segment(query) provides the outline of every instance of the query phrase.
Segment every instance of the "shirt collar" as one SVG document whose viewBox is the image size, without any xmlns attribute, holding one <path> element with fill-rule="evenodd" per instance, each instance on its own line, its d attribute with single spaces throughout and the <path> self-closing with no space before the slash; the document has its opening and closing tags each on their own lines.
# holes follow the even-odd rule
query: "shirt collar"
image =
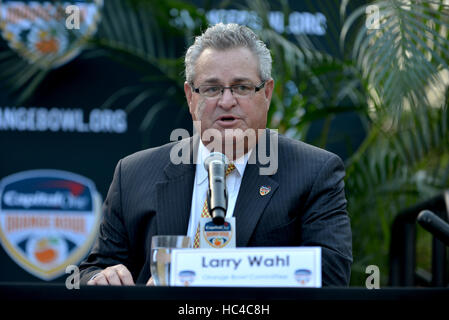
<svg viewBox="0 0 449 320">
<path fill-rule="evenodd" d="M 199 139 L 199 147 L 197 157 L 196 172 L 197 170 L 197 184 L 201 184 L 205 180 L 208 178 L 208 174 L 203 164 L 205 160 L 210 154 L 210 150 L 202 143 L 201 139 Z M 240 177 L 242 177 L 247 163 L 253 149 L 250 149 L 247 153 L 235 161 L 234 164 L 238 173 Z"/>
</svg>

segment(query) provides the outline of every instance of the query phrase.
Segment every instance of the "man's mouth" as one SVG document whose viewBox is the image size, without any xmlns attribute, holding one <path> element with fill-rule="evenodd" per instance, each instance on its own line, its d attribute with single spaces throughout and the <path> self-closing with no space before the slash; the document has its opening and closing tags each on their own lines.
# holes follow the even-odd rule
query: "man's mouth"
<svg viewBox="0 0 449 320">
<path fill-rule="evenodd" d="M 235 116 L 231 115 L 223 115 L 221 116 L 217 119 L 218 121 L 231 122 L 237 119 Z"/>
<path fill-rule="evenodd" d="M 219 117 L 218 118 L 216 122 L 222 127 L 232 127 L 236 125 L 239 119 L 236 117 L 232 115 L 223 115 Z"/>
</svg>

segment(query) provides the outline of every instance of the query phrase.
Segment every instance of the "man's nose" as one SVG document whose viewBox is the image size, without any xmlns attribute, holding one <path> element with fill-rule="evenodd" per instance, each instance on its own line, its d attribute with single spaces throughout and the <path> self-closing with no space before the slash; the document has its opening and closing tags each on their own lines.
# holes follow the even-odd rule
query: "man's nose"
<svg viewBox="0 0 449 320">
<path fill-rule="evenodd" d="M 225 109 L 227 108 L 231 108 L 236 105 L 237 102 L 230 88 L 224 88 L 222 93 L 218 101 L 219 105 L 223 108 Z"/>
</svg>

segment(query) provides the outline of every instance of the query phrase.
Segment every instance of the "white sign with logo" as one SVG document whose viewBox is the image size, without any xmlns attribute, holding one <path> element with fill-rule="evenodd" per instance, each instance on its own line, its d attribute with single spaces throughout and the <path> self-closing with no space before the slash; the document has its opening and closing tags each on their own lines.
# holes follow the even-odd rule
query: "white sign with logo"
<svg viewBox="0 0 449 320">
<path fill-rule="evenodd" d="M 170 284 L 174 286 L 204 286 L 227 287 L 321 287 L 321 247 L 259 247 L 257 248 L 241 248 L 217 250 L 213 249 L 177 249 L 172 251 L 172 262 Z"/>
<path fill-rule="evenodd" d="M 43 280 L 52 280 L 65 274 L 67 265 L 76 264 L 87 254 L 97 234 L 101 212 L 101 198 L 92 180 L 70 172 L 58 170 L 31 170 L 17 173 L 4 178 L 0 182 L 0 242 L 4 249 L 15 262 L 25 270 Z"/>
</svg>

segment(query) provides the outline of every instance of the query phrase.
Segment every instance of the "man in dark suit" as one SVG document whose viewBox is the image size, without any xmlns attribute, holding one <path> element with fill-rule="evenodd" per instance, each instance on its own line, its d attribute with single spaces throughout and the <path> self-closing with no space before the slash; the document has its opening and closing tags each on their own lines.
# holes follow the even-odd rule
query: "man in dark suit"
<svg viewBox="0 0 449 320">
<path fill-rule="evenodd" d="M 344 192 L 344 165 L 337 156 L 321 149 L 284 137 L 266 129 L 267 115 L 274 86 L 271 76 L 271 56 L 264 43 L 248 28 L 232 24 L 218 24 L 197 38 L 186 54 L 186 80 L 184 88 L 189 107 L 198 135 L 159 147 L 138 152 L 119 161 L 103 208 L 104 214 L 97 241 L 88 257 L 80 266 L 82 283 L 128 285 L 151 282 L 150 259 L 152 235 L 193 235 L 197 225 L 207 186 L 201 162 L 210 151 L 222 151 L 237 165 L 226 181 L 230 195 L 227 216 L 234 216 L 236 220 L 236 243 L 238 247 L 251 246 L 320 246 L 322 250 L 322 280 L 324 286 L 348 286 L 352 259 L 352 239 Z M 267 168 L 261 163 L 259 150 L 266 144 L 275 145 L 276 166 Z M 191 151 L 188 163 L 173 162 L 173 149 Z M 245 139 L 241 132 L 254 132 L 254 139 L 248 139 L 240 146 L 239 142 Z"/>
</svg>

